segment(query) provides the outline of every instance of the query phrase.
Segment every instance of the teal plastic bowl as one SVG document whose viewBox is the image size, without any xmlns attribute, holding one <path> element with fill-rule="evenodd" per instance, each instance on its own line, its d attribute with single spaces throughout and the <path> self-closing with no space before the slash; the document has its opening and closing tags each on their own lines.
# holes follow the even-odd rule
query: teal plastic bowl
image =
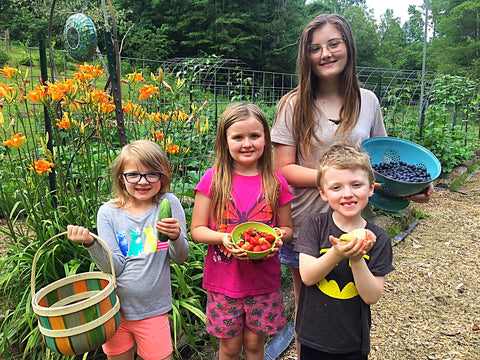
<svg viewBox="0 0 480 360">
<path fill-rule="evenodd" d="M 380 137 L 367 140 L 362 143 L 362 149 L 370 155 L 372 165 L 384 162 L 403 161 L 409 164 L 413 164 L 424 167 L 431 177 L 431 180 L 424 182 L 406 182 L 387 177 L 374 170 L 375 179 L 382 187 L 382 189 L 376 189 L 374 198 L 373 196 L 370 202 L 379 207 L 388 210 L 396 210 L 408 206 L 409 201 L 401 198 L 419 193 L 428 187 L 430 183 L 437 179 L 441 173 L 441 164 L 434 154 L 420 145 L 410 141 L 393 137 Z M 388 202 L 392 202 L 392 207 L 391 209 Z"/>
</svg>

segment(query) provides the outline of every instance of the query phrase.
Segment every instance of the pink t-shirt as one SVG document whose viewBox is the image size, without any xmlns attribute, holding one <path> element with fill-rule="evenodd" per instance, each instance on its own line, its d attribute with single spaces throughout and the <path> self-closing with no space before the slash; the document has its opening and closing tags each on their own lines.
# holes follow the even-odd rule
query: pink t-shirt
<svg viewBox="0 0 480 360">
<path fill-rule="evenodd" d="M 281 271 L 280 262 L 277 255 L 265 260 L 239 260 L 232 256 L 223 246 L 215 245 L 209 245 L 205 261 L 203 287 L 207 290 L 221 293 L 234 298 L 239 298 L 254 295 L 269 293 L 279 290 L 281 284 Z M 275 227 L 275 221 L 269 204 L 263 196 L 259 196 L 262 189 L 262 180 L 260 175 L 252 176 L 243 176 L 234 173 L 232 188 L 232 200 L 229 204 L 226 232 L 230 233 L 236 225 L 249 221 L 257 221 Z M 196 190 L 211 198 L 211 186 L 214 173 L 214 167 L 207 170 L 195 189 Z M 281 174 L 276 173 L 280 181 L 278 207 L 283 206 L 292 200 L 292 195 L 285 179 Z M 216 225 L 210 218 L 210 228 L 217 231 Z"/>
</svg>

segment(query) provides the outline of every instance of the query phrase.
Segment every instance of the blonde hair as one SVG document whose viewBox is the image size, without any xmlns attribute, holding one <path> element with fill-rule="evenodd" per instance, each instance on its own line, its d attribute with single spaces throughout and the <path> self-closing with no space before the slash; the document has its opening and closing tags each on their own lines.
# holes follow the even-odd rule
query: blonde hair
<svg viewBox="0 0 480 360">
<path fill-rule="evenodd" d="M 280 112 L 286 111 L 286 104 L 296 95 L 293 111 L 293 134 L 298 146 L 297 150 L 300 157 L 304 158 L 312 153 L 312 149 L 314 145 L 314 140 L 321 143 L 315 132 L 317 125 L 314 120 L 315 97 L 321 81 L 312 71 L 310 60 L 310 47 L 312 40 L 313 32 L 327 24 L 334 26 L 341 34 L 347 49 L 347 62 L 344 70 L 340 76 L 340 84 L 343 95 L 343 104 L 340 110 L 340 122 L 336 131 L 342 136 L 349 134 L 356 124 L 360 113 L 361 103 L 361 96 L 356 71 L 356 48 L 351 28 L 344 18 L 335 14 L 321 14 L 312 19 L 304 29 L 301 35 L 297 59 L 297 71 L 299 82 L 297 87 L 282 97 L 277 106 L 276 122 Z"/>
<path fill-rule="evenodd" d="M 317 187 L 322 188 L 323 184 L 323 175 L 328 168 L 356 170 L 363 170 L 367 175 L 370 186 L 375 180 L 373 170 L 371 164 L 370 157 L 366 152 L 362 152 L 360 148 L 356 147 L 355 145 L 343 143 L 330 146 L 322 155 L 320 159 L 317 174 Z"/>
<path fill-rule="evenodd" d="M 229 127 L 238 122 L 254 116 L 263 126 L 265 141 L 265 146 L 264 151 L 258 162 L 258 169 L 262 176 L 262 183 L 265 199 L 270 202 L 274 216 L 278 202 L 278 195 L 279 181 L 273 169 L 272 156 L 272 146 L 268 121 L 265 115 L 256 105 L 248 103 L 234 103 L 227 107 L 220 119 L 217 129 L 214 148 L 216 153 L 215 166 L 215 172 L 213 178 L 211 204 L 210 213 L 217 224 L 223 224 L 225 220 L 224 211 L 231 197 L 233 178 L 233 159 L 228 149 L 227 136 L 227 131 Z"/>
<path fill-rule="evenodd" d="M 159 192 L 152 199 L 152 203 L 157 202 L 161 195 L 170 191 L 171 177 L 170 165 L 168 159 L 160 146 L 152 141 L 144 140 L 136 140 L 124 146 L 110 167 L 113 178 L 113 200 L 117 206 L 122 207 L 127 203 L 131 196 L 127 191 L 124 182 L 124 178 L 123 174 L 126 161 L 134 161 L 141 164 L 152 171 L 161 172 L 161 187 Z"/>
</svg>

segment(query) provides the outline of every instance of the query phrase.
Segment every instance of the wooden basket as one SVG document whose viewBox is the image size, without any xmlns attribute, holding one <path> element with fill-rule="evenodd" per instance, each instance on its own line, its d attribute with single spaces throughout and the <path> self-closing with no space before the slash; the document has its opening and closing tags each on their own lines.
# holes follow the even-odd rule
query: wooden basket
<svg viewBox="0 0 480 360">
<path fill-rule="evenodd" d="M 116 281 L 112 257 L 106 243 L 96 235 L 92 233 L 89 234 L 103 244 L 110 258 L 111 274 L 100 272 L 92 272 L 76 274 L 54 282 L 35 293 L 35 270 L 40 251 L 47 243 L 56 238 L 67 233 L 63 232 L 47 240 L 36 252 L 32 265 L 31 284 L 32 306 L 38 320 L 38 325 L 44 340 L 48 348 L 63 355 L 76 355 L 85 353 L 99 347 L 114 335 L 120 324 L 120 316 L 119 312 L 120 302 L 114 291 L 116 287 Z"/>
</svg>

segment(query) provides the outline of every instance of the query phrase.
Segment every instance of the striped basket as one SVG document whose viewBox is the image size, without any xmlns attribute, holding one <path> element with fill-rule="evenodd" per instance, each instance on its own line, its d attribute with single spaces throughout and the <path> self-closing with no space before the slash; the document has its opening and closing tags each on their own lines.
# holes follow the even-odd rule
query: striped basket
<svg viewBox="0 0 480 360">
<path fill-rule="evenodd" d="M 92 272 L 76 274 L 54 282 L 35 293 L 35 270 L 40 251 L 46 244 L 55 238 L 67 234 L 63 232 L 46 241 L 37 251 L 33 261 L 31 279 L 32 307 L 38 319 L 38 325 L 43 338 L 48 348 L 63 355 L 76 355 L 83 354 L 99 347 L 114 335 L 120 324 L 120 316 L 119 312 L 120 302 L 114 291 L 116 282 L 112 256 L 105 242 L 91 232 L 92 237 L 101 242 L 107 251 L 110 258 L 111 274 L 100 272 Z"/>
</svg>

